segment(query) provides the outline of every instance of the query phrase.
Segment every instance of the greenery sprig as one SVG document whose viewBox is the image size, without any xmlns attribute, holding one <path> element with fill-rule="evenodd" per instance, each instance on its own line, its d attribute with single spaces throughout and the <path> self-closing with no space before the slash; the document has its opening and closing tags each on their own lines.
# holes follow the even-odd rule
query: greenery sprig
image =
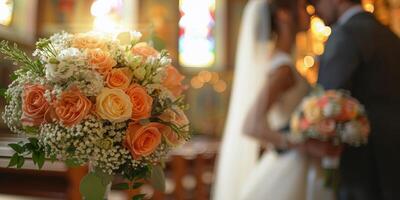
<svg viewBox="0 0 400 200">
<path fill-rule="evenodd" d="M 40 76 L 44 76 L 44 67 L 42 63 L 38 60 L 32 60 L 28 55 L 27 57 L 26 53 L 18 48 L 17 44 L 11 45 L 6 41 L 2 40 L 1 42 L 0 40 L 0 53 L 3 54 L 6 59 L 13 61 L 13 65 L 20 66 L 21 68 L 18 73 L 25 73 L 29 71 Z"/>
</svg>

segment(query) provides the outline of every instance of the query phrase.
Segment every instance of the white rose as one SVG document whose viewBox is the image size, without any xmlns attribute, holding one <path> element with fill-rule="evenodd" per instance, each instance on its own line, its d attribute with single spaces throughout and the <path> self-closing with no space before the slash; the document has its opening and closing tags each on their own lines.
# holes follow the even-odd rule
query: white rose
<svg viewBox="0 0 400 200">
<path fill-rule="evenodd" d="M 142 67 L 140 67 L 134 70 L 134 75 L 137 79 L 142 80 L 144 79 L 146 72 L 146 70 Z"/>
<path fill-rule="evenodd" d="M 341 106 L 339 104 L 333 103 L 328 103 L 323 109 L 323 115 L 327 117 L 333 117 L 338 115 L 341 111 Z"/>
<path fill-rule="evenodd" d="M 79 51 L 78 49 L 74 48 L 69 48 L 62 50 L 56 58 L 53 57 L 48 59 L 47 63 L 45 66 L 46 74 L 46 78 L 51 81 L 58 82 L 66 80 L 72 76 L 73 76 L 75 71 L 81 66 L 85 66 L 85 59 L 84 54 Z"/>
<path fill-rule="evenodd" d="M 116 37 L 120 42 L 121 45 L 130 45 L 130 44 L 138 42 L 142 36 L 143 35 L 139 32 L 134 31 L 130 31 L 128 32 L 123 32 L 119 33 Z"/>
<path fill-rule="evenodd" d="M 348 144 L 357 144 L 361 142 L 361 129 L 360 124 L 356 121 L 351 121 L 346 123 L 345 123 L 342 131 L 341 136 L 342 141 Z"/>
<path fill-rule="evenodd" d="M 51 81 L 57 82 L 65 80 L 71 77 L 73 74 L 75 70 L 75 67 L 73 66 L 65 65 L 67 64 L 62 62 L 58 64 L 55 64 L 49 63 L 45 65 L 46 73 L 46 78 Z"/>
</svg>

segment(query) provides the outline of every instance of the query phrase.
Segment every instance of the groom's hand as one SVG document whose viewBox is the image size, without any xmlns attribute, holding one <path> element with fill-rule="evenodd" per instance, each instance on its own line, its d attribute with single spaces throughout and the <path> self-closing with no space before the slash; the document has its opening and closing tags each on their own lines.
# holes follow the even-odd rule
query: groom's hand
<svg viewBox="0 0 400 200">
<path fill-rule="evenodd" d="M 312 139 L 308 139 L 310 140 L 307 140 L 303 147 L 303 150 L 308 154 L 314 157 L 320 158 L 329 156 L 330 157 L 339 157 L 343 149 L 343 146 L 339 145 L 335 145 L 330 142 L 325 142 L 318 140 Z"/>
</svg>

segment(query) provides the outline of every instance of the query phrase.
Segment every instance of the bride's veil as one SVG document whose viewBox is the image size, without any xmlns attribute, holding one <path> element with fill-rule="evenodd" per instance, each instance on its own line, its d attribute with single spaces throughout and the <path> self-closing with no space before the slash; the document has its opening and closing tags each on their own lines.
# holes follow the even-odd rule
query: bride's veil
<svg viewBox="0 0 400 200">
<path fill-rule="evenodd" d="M 236 63 L 232 90 L 229 111 L 225 128 L 223 140 L 219 156 L 216 179 L 213 196 L 213 200 L 234 200 L 238 198 L 241 189 L 246 180 L 256 163 L 259 153 L 259 147 L 257 142 L 244 135 L 243 131 L 243 127 L 246 115 L 259 94 L 262 87 L 265 82 L 268 63 L 267 64 L 268 47 L 267 43 L 270 36 L 270 15 L 267 0 L 250 0 L 247 4 L 243 14 L 239 36 L 236 58 Z"/>
</svg>

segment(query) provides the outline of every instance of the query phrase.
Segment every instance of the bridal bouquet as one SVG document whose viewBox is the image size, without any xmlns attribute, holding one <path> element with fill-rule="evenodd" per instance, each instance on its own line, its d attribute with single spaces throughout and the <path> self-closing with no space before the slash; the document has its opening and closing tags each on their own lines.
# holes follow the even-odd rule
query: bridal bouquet
<svg viewBox="0 0 400 200">
<path fill-rule="evenodd" d="M 62 32 L 45 39 L 41 39 L 37 42 L 33 60 L 15 46 L 5 41 L 0 42 L 0 52 L 20 67 L 12 76 L 13 80 L 7 90 L 3 91 L 7 104 L 2 118 L 12 131 L 28 137 L 27 141 L 9 145 L 15 152 L 10 161 L 9 167 L 23 167 L 25 156 L 30 156 L 35 164 L 41 169 L 46 159 L 63 161 L 70 166 L 80 166 L 89 164 L 90 171 L 82 180 L 80 190 L 85 199 L 102 199 L 109 188 L 113 176 L 121 176 L 129 181 L 114 187 L 125 189 L 139 188 L 143 180 L 153 180 L 153 185 L 164 188 L 162 167 L 163 159 L 170 150 L 182 144 L 189 139 L 189 122 L 183 111 L 186 107 L 181 94 L 185 87 L 181 82 L 184 78 L 172 65 L 167 51 L 163 50 L 159 52 L 144 42 L 140 42 L 141 34 L 137 32 L 125 32 L 113 35 L 92 32 L 75 34 Z M 139 199 L 144 196 L 138 196 L 134 199 Z"/>
<path fill-rule="evenodd" d="M 352 146 L 359 146 L 367 143 L 370 130 L 370 125 L 364 108 L 357 100 L 350 96 L 347 92 L 338 90 L 328 90 L 326 91 L 317 89 L 314 93 L 304 99 L 300 105 L 298 111 L 294 113 L 291 119 L 291 133 L 290 137 L 293 141 L 302 142 L 308 139 L 315 139 L 323 141 L 331 142 L 335 145 L 346 144 Z M 335 188 L 338 182 L 337 175 L 337 170 L 339 163 L 339 158 L 325 157 L 322 160 L 322 166 L 325 170 L 325 185 Z"/>
<path fill-rule="evenodd" d="M 311 138 L 326 141 L 331 141 L 337 144 L 347 144 L 353 146 L 358 146 L 367 143 L 370 130 L 369 122 L 364 107 L 359 102 L 344 91 L 328 90 L 316 92 L 309 96 L 304 98 L 297 112 L 295 112 L 291 119 L 291 138 L 302 141 Z"/>
</svg>

